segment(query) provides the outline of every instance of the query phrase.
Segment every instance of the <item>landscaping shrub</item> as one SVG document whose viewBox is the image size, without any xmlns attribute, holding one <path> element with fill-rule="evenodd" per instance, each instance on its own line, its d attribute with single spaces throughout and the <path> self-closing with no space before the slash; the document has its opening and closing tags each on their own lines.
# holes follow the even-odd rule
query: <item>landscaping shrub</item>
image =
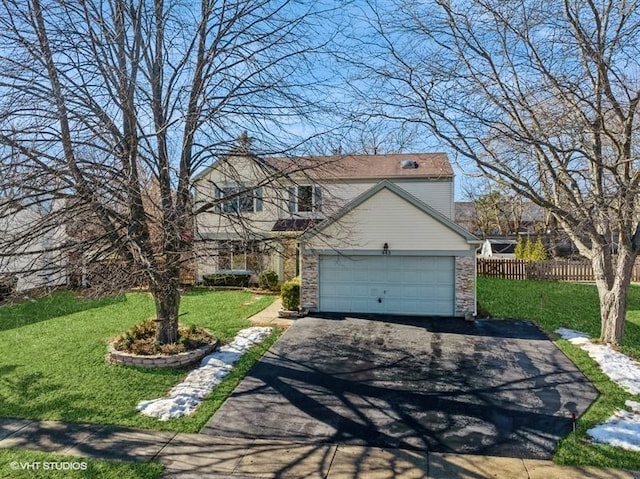
<svg viewBox="0 0 640 479">
<path fill-rule="evenodd" d="M 281 294 L 283 306 L 286 310 L 294 311 L 299 309 L 300 305 L 300 278 L 296 277 L 289 281 L 285 282 L 282 286 L 281 290 Z"/>
<path fill-rule="evenodd" d="M 514 252 L 515 258 L 517 259 L 535 262 L 548 260 L 548 257 L 540 236 L 538 237 L 535 243 L 532 243 L 529 238 L 523 240 L 522 236 L 518 236 L 517 243 Z"/>
<path fill-rule="evenodd" d="M 266 270 L 259 273 L 258 278 L 258 286 L 263 289 L 274 290 L 277 288 L 278 282 L 278 275 L 275 271 L 271 270 Z"/>
<path fill-rule="evenodd" d="M 15 291 L 16 281 L 16 277 L 9 277 L 0 279 L 0 302 L 1 302 L 9 298 Z"/>
<path fill-rule="evenodd" d="M 215 273 L 217 274 L 203 275 L 203 283 L 208 286 L 224 286 L 245 287 L 249 287 L 250 277 L 250 273 Z"/>
<path fill-rule="evenodd" d="M 545 261 L 548 259 L 546 251 L 540 237 L 539 236 L 532 248 L 530 260 L 534 261 Z"/>
<path fill-rule="evenodd" d="M 514 251 L 515 258 L 521 260 L 521 259 L 525 259 L 525 242 L 522 236 L 518 236 L 516 245 Z"/>
<path fill-rule="evenodd" d="M 161 345 L 155 341 L 155 323 L 153 319 L 147 319 L 142 323 L 135 325 L 129 330 L 117 337 L 113 345 L 116 350 L 139 355 L 150 355 L 161 354 L 170 355 L 192 350 L 196 349 L 203 346 L 215 343 L 217 339 L 203 328 L 196 327 L 195 325 L 187 326 L 180 326 L 178 329 L 178 342 L 174 344 Z"/>
</svg>

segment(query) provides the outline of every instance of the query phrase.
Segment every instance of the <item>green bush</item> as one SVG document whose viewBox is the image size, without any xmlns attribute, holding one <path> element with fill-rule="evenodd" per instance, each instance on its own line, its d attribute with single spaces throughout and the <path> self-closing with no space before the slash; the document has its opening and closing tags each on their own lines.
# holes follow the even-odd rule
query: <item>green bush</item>
<svg viewBox="0 0 640 479">
<path fill-rule="evenodd" d="M 203 283 L 208 286 L 224 286 L 247 287 L 249 286 L 250 278 L 250 273 L 215 273 L 217 274 L 203 275 Z"/>
<path fill-rule="evenodd" d="M 259 273 L 258 278 L 258 286 L 263 289 L 274 290 L 277 288 L 278 282 L 278 275 L 275 271 L 271 270 L 266 270 Z"/>
<path fill-rule="evenodd" d="M 544 261 L 548 259 L 546 251 L 540 237 L 538 237 L 535 243 L 531 242 L 529 238 L 527 237 L 526 241 L 519 235 L 514 252 L 516 259 L 518 259 L 535 262 L 538 261 Z"/>
<path fill-rule="evenodd" d="M 546 251 L 540 237 L 538 237 L 537 240 L 533 246 L 530 259 L 533 261 L 544 261 L 548 260 Z"/>
<path fill-rule="evenodd" d="M 515 258 L 520 260 L 525 259 L 525 243 L 522 237 L 523 236 L 518 236 L 517 241 L 514 252 Z"/>
<path fill-rule="evenodd" d="M 18 279 L 14 277 L 5 277 L 0 279 L 0 302 L 10 297 L 15 291 L 16 284 Z"/>
<path fill-rule="evenodd" d="M 300 307 L 300 278 L 296 277 L 291 280 L 286 282 L 282 285 L 281 292 L 282 301 L 284 309 L 292 311 L 298 310 Z"/>
</svg>

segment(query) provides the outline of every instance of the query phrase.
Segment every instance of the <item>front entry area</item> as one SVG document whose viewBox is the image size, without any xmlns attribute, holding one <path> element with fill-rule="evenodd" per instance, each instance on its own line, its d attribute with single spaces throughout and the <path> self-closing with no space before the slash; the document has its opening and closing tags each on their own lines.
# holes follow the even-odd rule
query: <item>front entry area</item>
<svg viewBox="0 0 640 479">
<path fill-rule="evenodd" d="M 382 255 L 376 256 L 368 255 L 325 255 L 320 257 L 319 266 L 319 311 L 326 312 L 365 313 L 434 316 L 453 316 L 455 307 L 455 262 L 452 256 L 420 256 Z"/>
</svg>

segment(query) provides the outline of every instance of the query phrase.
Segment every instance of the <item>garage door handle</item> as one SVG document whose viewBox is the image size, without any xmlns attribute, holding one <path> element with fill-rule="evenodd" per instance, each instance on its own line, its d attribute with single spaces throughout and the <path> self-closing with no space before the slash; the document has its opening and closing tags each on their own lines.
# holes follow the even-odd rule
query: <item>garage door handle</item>
<svg viewBox="0 0 640 479">
<path fill-rule="evenodd" d="M 380 302 L 381 304 L 382 300 L 379 296 L 378 301 L 379 304 Z"/>
</svg>

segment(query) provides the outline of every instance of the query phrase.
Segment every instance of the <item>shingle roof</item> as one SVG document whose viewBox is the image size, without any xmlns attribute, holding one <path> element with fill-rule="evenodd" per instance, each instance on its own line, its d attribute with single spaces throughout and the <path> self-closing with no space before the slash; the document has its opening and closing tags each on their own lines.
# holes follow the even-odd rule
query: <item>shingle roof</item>
<svg viewBox="0 0 640 479">
<path fill-rule="evenodd" d="M 452 178 L 454 173 L 445 153 L 418 153 L 414 154 L 351 155 L 342 155 L 289 158 L 273 158 L 265 159 L 265 162 L 282 171 L 287 172 L 293 177 L 306 175 L 322 179 L 375 179 L 411 177 L 416 178 Z M 403 162 L 413 162 L 414 168 L 403 168 Z"/>
<path fill-rule="evenodd" d="M 521 220 L 525 222 L 541 222 L 545 220 L 545 209 L 529 201 L 523 201 L 521 205 Z M 478 212 L 474 202 L 455 202 L 455 222 L 466 222 L 475 220 L 478 216 Z"/>
<path fill-rule="evenodd" d="M 504 254 L 514 254 L 517 243 L 517 240 L 499 239 L 487 239 L 486 241 L 491 244 L 491 249 L 493 253 Z"/>
</svg>

